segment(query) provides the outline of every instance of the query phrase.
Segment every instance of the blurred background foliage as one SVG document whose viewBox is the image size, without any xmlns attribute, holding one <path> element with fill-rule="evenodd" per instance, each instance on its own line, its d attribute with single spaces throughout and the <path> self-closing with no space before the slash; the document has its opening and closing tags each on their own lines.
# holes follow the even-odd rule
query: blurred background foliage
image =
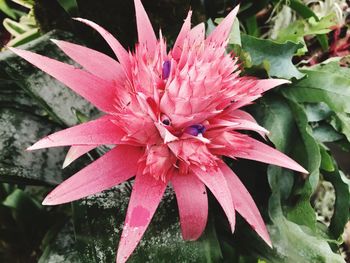
<svg viewBox="0 0 350 263">
<path fill-rule="evenodd" d="M 183 242 L 180 235 L 177 211 L 172 190 L 168 189 L 166 196 L 139 247 L 129 262 L 234 262 L 245 263 L 256 262 L 317 263 L 350 262 L 350 230 L 346 226 L 349 218 L 350 130 L 350 44 L 348 26 L 349 2 L 344 0 L 247 0 L 240 2 L 241 8 L 230 38 L 229 49 L 239 56 L 245 69 L 243 74 L 261 77 L 277 77 L 291 80 L 292 84 L 273 90 L 246 109 L 256 117 L 257 121 L 270 131 L 269 142 L 301 163 L 311 173 L 307 178 L 290 171 L 249 161 L 225 160 L 237 173 L 252 195 L 268 225 L 274 248 L 268 248 L 241 218 L 237 219 L 236 233 L 231 234 L 224 215 L 214 198 L 210 198 L 210 218 L 204 235 L 198 242 Z M 61 169 L 67 148 L 51 149 L 28 153 L 23 150 L 38 139 L 52 132 L 95 117 L 99 114 L 92 106 L 59 83 L 6 50 L 8 46 L 26 45 L 21 47 L 73 64 L 49 39 L 62 39 L 89 46 L 112 56 L 111 51 L 101 37 L 85 26 L 71 19 L 76 16 L 90 19 L 108 29 L 126 47 L 133 47 L 136 40 L 136 33 L 133 1 L 99 0 L 0 0 L 0 43 L 2 50 L 0 58 L 0 263 L 115 262 L 115 250 L 124 218 L 130 192 L 130 181 L 100 194 L 69 204 L 53 207 L 40 206 L 42 199 L 53 187 L 109 149 L 101 148 L 91 152 L 66 169 Z M 171 46 L 189 9 L 193 9 L 193 24 L 205 21 L 209 32 L 239 1 L 233 0 L 151 0 L 143 2 L 155 29 L 161 28 Z"/>
</svg>

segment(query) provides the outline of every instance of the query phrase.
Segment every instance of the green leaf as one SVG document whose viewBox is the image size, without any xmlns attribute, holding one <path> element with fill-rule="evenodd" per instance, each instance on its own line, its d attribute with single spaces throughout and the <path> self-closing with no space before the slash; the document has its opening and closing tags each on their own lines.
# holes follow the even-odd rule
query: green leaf
<svg viewBox="0 0 350 263">
<path fill-rule="evenodd" d="M 344 262 L 341 256 L 333 253 L 326 241 L 323 237 L 319 236 L 311 229 L 303 225 L 297 224 L 285 218 L 282 211 L 282 205 L 279 200 L 280 196 L 281 181 L 285 175 L 282 170 L 276 167 L 269 167 L 268 171 L 269 181 L 275 183 L 271 183 L 272 193 L 269 203 L 269 213 L 273 224 L 269 225 L 268 227 L 274 247 L 273 252 L 265 252 L 264 256 L 268 259 L 268 262 L 297 262 L 306 263 L 313 262 L 318 263 L 322 262 L 326 263 L 331 262 Z M 301 214 L 300 216 L 309 217 L 305 214 Z"/>
<path fill-rule="evenodd" d="M 273 250 L 260 249 L 256 252 L 268 262 L 277 263 L 286 262 L 317 263 L 340 262 L 344 261 L 341 256 L 334 253 L 324 238 L 318 235 L 315 213 L 310 203 L 311 196 L 318 183 L 321 155 L 317 143 L 313 137 L 312 130 L 308 123 L 307 115 L 302 105 L 287 100 L 275 94 L 269 94 L 260 99 L 257 104 L 253 107 L 255 115 L 262 125 L 270 131 L 269 138 L 279 150 L 289 153 L 294 157 L 298 157 L 309 171 L 310 175 L 304 179 L 299 175 L 293 175 L 292 171 L 273 166 L 269 166 L 268 171 L 268 178 L 272 193 L 270 198 L 268 207 L 271 223 L 268 227 L 273 245 Z"/>
<path fill-rule="evenodd" d="M 308 26 L 305 32 L 309 35 L 320 35 L 328 33 L 331 31 L 331 27 L 337 24 L 338 23 L 336 15 L 334 12 L 332 12 L 325 16 L 320 19 L 318 19 L 314 17 L 310 17 L 308 20 Z"/>
<path fill-rule="evenodd" d="M 29 9 L 31 9 L 32 8 L 34 4 L 34 0 L 12 0 L 12 1 Z"/>
<path fill-rule="evenodd" d="M 75 113 L 70 109 L 74 108 L 91 117 L 97 113 L 96 109 L 88 102 L 62 84 L 45 73 L 39 70 L 16 55 L 8 51 L 1 54 L 0 61 L 0 65 L 12 80 L 16 81 L 19 86 L 23 89 L 43 108 L 49 113 L 52 118 L 60 124 L 70 126 L 77 124 Z M 54 43 L 49 39 L 59 39 L 74 42 L 71 34 L 60 31 L 53 31 L 31 42 L 30 45 L 23 45 L 21 48 L 29 50 L 36 53 L 40 53 L 63 62 L 72 64 L 72 61 L 64 55 Z"/>
<path fill-rule="evenodd" d="M 303 69 L 303 72 L 307 74 L 307 78 L 302 79 L 294 84 L 283 89 L 282 91 L 285 96 L 299 102 L 307 102 L 316 103 L 323 102 L 327 104 L 331 110 L 338 112 L 350 112 L 350 105 L 348 102 L 350 99 L 350 79 L 331 72 L 325 72 L 321 70 L 315 69 L 309 68 L 311 69 Z"/>
<path fill-rule="evenodd" d="M 274 263 L 292 262 L 305 263 L 343 263 L 344 259 L 339 255 L 334 253 L 324 239 L 314 234 L 308 229 L 292 222 L 283 217 L 279 211 L 280 207 L 274 196 L 272 196 L 269 203 L 270 215 L 274 224 L 269 226 L 269 231 L 271 234 L 271 238 L 274 245 L 274 252 L 278 255 L 265 255 L 269 262 Z"/>
<path fill-rule="evenodd" d="M 317 140 L 321 142 L 332 142 L 340 140 L 344 138 L 344 136 L 343 135 L 338 133 L 331 125 L 324 123 L 322 123 L 313 129 L 313 135 L 315 138 Z"/>
<path fill-rule="evenodd" d="M 41 34 L 39 30 L 39 28 L 34 28 L 29 30 L 24 33 L 19 35 L 12 39 L 7 43 L 7 46 L 14 47 L 25 44 L 34 40 L 38 38 Z"/>
<path fill-rule="evenodd" d="M 248 17 L 245 21 L 247 34 L 254 37 L 259 37 L 260 33 L 259 31 L 260 31 L 257 21 L 257 19 L 255 15 Z"/>
<path fill-rule="evenodd" d="M 317 35 L 317 39 L 320 44 L 323 51 L 326 52 L 328 51 L 329 47 L 328 38 L 327 34 L 319 34 L 321 35 Z"/>
<path fill-rule="evenodd" d="M 319 103 L 305 103 L 304 106 L 308 121 L 311 122 L 317 122 L 325 119 L 329 117 L 332 113 L 332 112 L 329 107 L 325 103 L 321 102 Z"/>
<path fill-rule="evenodd" d="M 324 172 L 323 175 L 326 180 L 332 183 L 335 190 L 336 198 L 335 204 L 334 211 L 329 228 L 331 235 L 334 239 L 339 239 L 344 231 L 345 224 L 348 222 L 349 218 L 350 196 L 348 180 L 343 180 L 341 173 L 336 166 L 335 162 L 333 159 L 335 170 L 332 172 Z"/>
<path fill-rule="evenodd" d="M 13 217 L 17 224 L 16 226 L 19 231 L 25 235 L 27 240 L 36 240 L 43 235 L 43 231 L 45 231 L 49 223 L 40 204 L 35 200 L 27 193 L 20 189 L 16 189 L 1 203 L 12 210 Z M 35 225 L 32 223 L 35 222 Z"/>
<path fill-rule="evenodd" d="M 278 41 L 283 42 L 287 40 L 296 41 L 305 36 L 310 35 L 320 35 L 328 33 L 331 31 L 330 27 L 336 24 L 336 17 L 332 12 L 331 14 L 322 18 L 318 21 L 313 16 L 306 20 L 297 20 L 286 28 L 281 30 L 278 36 Z"/>
<path fill-rule="evenodd" d="M 310 122 L 311 121 L 318 121 L 324 119 L 327 123 L 331 124 L 336 131 L 346 136 L 349 141 L 350 136 L 349 115 L 350 108 L 348 101 L 350 98 L 350 69 L 340 66 L 339 58 L 334 58 L 313 67 L 302 69 L 307 74 L 307 78 L 301 80 L 281 90 L 284 95 L 290 99 L 300 102 L 316 103 L 313 105 L 319 105 L 320 109 L 316 107 L 310 108 L 307 104 L 306 107 Z M 316 136 L 324 136 L 319 140 L 335 141 L 333 140 L 341 139 L 341 135 L 337 134 L 328 126 L 326 130 L 323 128 L 319 130 L 316 129 Z M 322 109 L 324 104 L 328 105 Z M 328 135 L 328 138 L 323 137 Z"/>
<path fill-rule="evenodd" d="M 298 55 L 301 55 L 308 51 L 304 40 L 304 36 L 317 35 L 321 45 L 324 48 L 328 47 L 328 42 L 325 34 L 331 31 L 330 27 L 337 23 L 334 13 L 331 13 L 330 15 L 323 17 L 319 21 L 317 17 L 312 16 L 307 19 L 299 19 L 293 22 L 285 28 L 281 29 L 278 33 L 276 40 L 277 42 L 282 43 L 287 41 L 291 41 L 297 43 L 299 42 L 304 44 L 304 47 L 298 51 Z"/>
<path fill-rule="evenodd" d="M 245 35 L 241 35 L 242 43 L 242 49 L 250 54 L 251 59 L 253 65 L 258 66 L 263 64 L 267 65 L 265 67 L 269 76 L 290 79 L 294 78 L 299 79 L 304 76 L 293 64 L 291 60 L 294 55 L 298 49 L 302 47 L 302 44 L 296 44 L 292 42 L 287 42 L 283 44 L 275 42 L 270 40 L 260 39 L 251 36 Z"/>
<path fill-rule="evenodd" d="M 350 142 L 350 118 L 349 114 L 338 112 L 339 113 L 335 113 L 332 117 L 332 119 L 330 123 L 335 129 L 345 135 L 348 141 Z"/>
<path fill-rule="evenodd" d="M 273 95 L 269 94 L 258 100 L 258 104 L 253 108 L 255 117 L 259 122 L 262 126 L 269 130 L 269 138 L 274 144 L 278 148 L 285 152 L 290 152 L 290 145 L 288 139 L 294 137 L 296 133 L 296 127 L 294 123 L 294 119 L 293 114 L 289 106 L 287 101 L 282 97 L 278 95 Z"/>
<path fill-rule="evenodd" d="M 289 5 L 291 9 L 295 10 L 297 13 L 297 14 L 306 19 L 307 18 L 314 17 L 317 21 L 318 19 L 318 18 L 316 14 L 308 7 L 300 1 L 298 0 L 291 0 Z"/>
<path fill-rule="evenodd" d="M 307 117 L 301 106 L 286 100 L 282 97 L 274 95 L 266 96 L 259 101 L 257 108 L 254 112 L 257 112 L 256 116 L 262 125 L 270 131 L 269 138 L 279 150 L 290 154 L 311 173 L 305 181 L 299 174 L 293 179 L 293 174 L 289 171 L 285 171 L 281 179 L 274 184 L 270 181 L 273 185 L 278 184 L 279 194 L 282 199 L 285 206 L 284 212 L 289 219 L 299 224 L 305 225 L 315 230 L 316 219 L 314 211 L 310 203 L 310 198 L 317 185 L 319 176 L 319 169 L 321 162 L 320 152 L 317 144 L 313 137 L 311 128 L 308 124 Z"/>
<path fill-rule="evenodd" d="M 333 73 L 331 74 L 336 74 L 342 77 L 349 78 L 350 78 L 350 68 L 342 66 L 342 60 L 347 58 L 349 57 L 342 57 L 344 58 L 338 57 L 334 57 L 322 62 L 322 63 L 317 64 L 310 68 L 310 69 L 315 70 L 322 72 L 324 72 L 326 74 Z"/>
<path fill-rule="evenodd" d="M 316 234 L 309 228 L 292 222 L 285 218 L 281 201 L 281 190 L 283 186 L 287 170 L 273 166 L 268 167 L 268 175 L 272 193 L 268 205 L 268 209 L 271 221 L 268 228 L 273 245 L 273 250 L 261 247 L 254 251 L 259 254 L 266 262 L 273 263 L 289 263 L 293 262 L 308 263 L 313 263 L 344 262 L 344 259 L 340 255 L 333 253 L 325 238 Z"/>
<path fill-rule="evenodd" d="M 33 210 L 40 211 L 41 206 L 28 196 L 26 193 L 19 189 L 17 189 L 14 191 L 9 195 L 7 197 L 2 203 L 6 206 L 10 208 L 15 209 L 24 214 L 27 209 L 28 211 Z"/>
<path fill-rule="evenodd" d="M 332 157 L 331 156 L 327 151 L 328 150 L 323 144 L 319 144 L 321 156 L 321 169 L 326 171 L 329 172 L 333 172 L 335 170 L 335 166 L 334 166 Z"/>
<path fill-rule="evenodd" d="M 3 25 L 8 32 L 15 37 L 20 35 L 27 31 L 29 28 L 25 25 L 18 22 L 12 20 L 8 18 L 5 18 L 3 21 Z"/>
<path fill-rule="evenodd" d="M 68 14 L 73 15 L 77 15 L 78 13 L 78 5 L 76 0 L 57 0 L 59 3 L 64 9 Z"/>
<path fill-rule="evenodd" d="M 1 11 L 13 19 L 16 19 L 17 17 L 16 12 L 13 12 L 15 11 L 11 9 L 6 2 L 6 0 L 0 0 L 0 11 Z"/>
<path fill-rule="evenodd" d="M 63 177 L 67 177 L 68 170 L 63 172 L 61 168 L 65 153 L 64 148 L 29 152 L 24 150 L 36 140 L 45 136 L 50 133 L 54 132 L 58 127 L 46 118 L 29 111 L 25 106 L 19 105 L 15 105 L 19 109 L 0 107 L 0 143 L 1 147 L 0 154 L 0 181 L 16 183 L 45 184 L 56 184 L 61 181 Z"/>
<path fill-rule="evenodd" d="M 69 221 L 60 228 L 58 230 L 54 229 L 48 230 L 47 236 L 51 234 L 54 236 L 48 242 L 48 244 L 44 244 L 45 248 L 38 262 L 39 263 L 78 263 L 82 262 L 79 257 L 76 246 L 75 234 L 74 231 L 73 222 Z"/>
<path fill-rule="evenodd" d="M 319 177 L 319 170 L 321 162 L 321 157 L 319 148 L 318 144 L 313 136 L 312 130 L 308 123 L 307 116 L 302 105 L 289 101 L 289 104 L 293 112 L 295 120 L 299 129 L 303 144 L 304 147 L 303 151 L 306 156 L 302 157 L 305 164 L 307 168 L 305 168 L 309 171 L 308 180 L 311 187 L 311 192 L 309 193 L 310 197 L 312 193 L 316 188 L 318 183 Z"/>
<path fill-rule="evenodd" d="M 62 148 L 49 149 L 30 152 L 24 150 L 36 141 L 49 134 L 78 122 L 75 113 L 70 110 L 73 106 L 83 114 L 91 116 L 96 110 L 91 105 L 58 82 L 29 64 L 17 56 L 8 51 L 0 54 L 0 139 L 0 181 L 24 184 L 46 184 L 55 185 L 75 172 L 77 167 L 68 167 L 65 171 L 61 169 L 66 149 Z M 42 37 L 31 43 L 30 49 L 35 52 L 45 51 L 49 55 L 62 61 L 69 61 L 53 45 L 49 39 L 53 38 L 62 39 L 67 39 L 71 36 L 67 33 L 53 32 Z"/>
</svg>

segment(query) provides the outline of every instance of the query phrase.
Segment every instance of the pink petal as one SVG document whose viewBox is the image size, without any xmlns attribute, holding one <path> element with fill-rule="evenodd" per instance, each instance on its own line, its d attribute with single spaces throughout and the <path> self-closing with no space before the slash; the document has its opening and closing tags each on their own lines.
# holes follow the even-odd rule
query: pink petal
<svg viewBox="0 0 350 263">
<path fill-rule="evenodd" d="M 74 18 L 74 19 L 83 23 L 91 27 L 99 33 L 105 40 L 109 45 L 117 57 L 122 66 L 126 68 L 128 67 L 130 63 L 129 56 L 128 52 L 127 52 L 117 39 L 114 38 L 111 33 L 110 33 L 106 30 L 100 26 L 93 22 L 86 19 L 78 18 Z"/>
<path fill-rule="evenodd" d="M 210 43 L 210 42 L 214 43 L 218 45 L 223 45 L 228 40 L 231 30 L 232 26 L 237 14 L 239 9 L 239 5 L 237 5 L 224 19 L 211 33 L 207 38 L 205 43 Z"/>
<path fill-rule="evenodd" d="M 194 173 L 210 190 L 218 201 L 222 207 L 229 221 L 231 228 L 233 234 L 235 227 L 235 211 L 231 194 L 225 178 L 220 170 L 213 171 L 207 172 L 197 167 L 193 166 L 191 168 Z"/>
<path fill-rule="evenodd" d="M 229 113 L 229 118 L 235 119 L 233 118 L 239 118 L 247 121 L 249 121 L 245 123 L 248 125 L 243 125 L 247 128 L 246 129 L 255 131 L 260 134 L 263 138 L 266 138 L 266 134 L 267 134 L 271 133 L 263 127 L 258 124 L 252 115 L 251 115 L 247 112 L 240 110 L 235 110 Z M 251 124 L 251 128 L 250 126 Z"/>
<path fill-rule="evenodd" d="M 121 78 L 126 78 L 123 70 L 118 62 L 108 56 L 104 54 L 89 48 L 79 45 L 67 42 L 66 41 L 52 40 L 58 47 L 62 50 L 71 58 L 82 66 L 88 71 L 93 74 L 103 79 L 112 81 L 114 80 L 118 80 Z"/>
<path fill-rule="evenodd" d="M 152 175 L 144 174 L 141 171 L 137 173 L 127 212 L 125 223 L 122 234 L 117 253 L 117 263 L 125 263 L 132 253 L 141 239 L 149 224 L 160 202 L 166 188 L 167 183 L 160 180 L 156 180 Z"/>
<path fill-rule="evenodd" d="M 249 193 L 245 187 L 234 172 L 225 164 L 221 162 L 220 168 L 226 180 L 231 193 L 235 208 L 242 216 L 252 227 L 265 242 L 271 247 L 272 247 L 271 241 L 267 229 L 258 209 L 254 201 Z"/>
<path fill-rule="evenodd" d="M 33 150 L 52 147 L 75 145 L 92 145 L 113 144 L 117 144 L 121 142 L 121 140 L 125 134 L 118 126 L 112 123 L 110 116 L 105 116 L 95 120 L 91 121 L 57 132 L 46 137 L 40 140 L 26 150 Z"/>
<path fill-rule="evenodd" d="M 252 104 L 253 101 L 261 97 L 260 92 L 259 95 L 249 96 L 248 96 L 243 99 L 238 100 L 240 101 L 234 102 L 232 103 L 231 106 L 232 109 L 238 109 L 245 106 Z"/>
<path fill-rule="evenodd" d="M 138 34 L 138 40 L 140 44 L 143 44 L 148 48 L 149 52 L 153 52 L 155 50 L 157 43 L 157 39 L 153 29 L 152 25 L 142 4 L 140 0 L 134 0 L 135 9 L 136 13 L 137 28 Z"/>
<path fill-rule="evenodd" d="M 178 140 L 178 137 L 174 136 L 170 131 L 161 124 L 156 122 L 154 124 L 158 130 L 160 135 L 164 141 L 164 144 L 166 144 L 170 142 Z"/>
<path fill-rule="evenodd" d="M 137 166 L 137 160 L 142 156 L 143 152 L 142 148 L 122 145 L 116 147 L 97 160 L 92 163 L 59 185 L 47 196 L 43 202 L 43 205 L 55 205 L 70 202 L 105 190 L 119 184 L 127 180 L 136 174 Z"/>
<path fill-rule="evenodd" d="M 234 129 L 239 130 L 249 130 L 258 132 L 263 138 L 266 134 L 270 134 L 269 133 L 266 129 L 259 125 L 255 122 L 250 121 L 248 120 L 240 119 L 238 120 L 237 120 L 239 124 L 235 127 L 233 127 Z"/>
<path fill-rule="evenodd" d="M 252 130 L 258 132 L 261 136 L 265 138 L 266 136 L 264 135 L 269 134 L 269 131 L 264 128 L 257 123 L 253 116 L 246 112 L 241 110 L 235 110 L 230 113 L 229 114 L 229 119 L 231 118 L 232 121 L 234 121 L 234 119 L 239 118 L 241 122 L 239 126 L 239 129 L 243 129 Z"/>
<path fill-rule="evenodd" d="M 172 57 L 177 60 L 180 58 L 182 52 L 183 46 L 184 41 L 191 29 L 191 21 L 192 11 L 189 11 L 186 19 L 185 20 L 180 32 L 173 47 L 172 53 Z"/>
<path fill-rule="evenodd" d="M 283 85 L 281 84 L 286 84 L 291 83 L 290 81 L 283 79 L 258 79 L 255 88 L 260 92 L 258 93 L 262 93 L 278 86 Z"/>
<path fill-rule="evenodd" d="M 200 237 L 204 230 L 206 226 L 208 214 L 208 201 L 207 197 L 206 188 L 204 184 L 191 172 L 184 175 L 174 172 L 171 178 L 171 181 L 176 195 L 179 211 L 182 234 L 184 240 L 196 240 Z"/>
<path fill-rule="evenodd" d="M 68 166 L 74 161 L 83 155 L 87 153 L 97 147 L 97 145 L 88 145 L 86 146 L 72 146 L 67 153 L 62 168 L 64 168 Z"/>
<path fill-rule="evenodd" d="M 190 45 L 195 45 L 200 43 L 204 40 L 205 36 L 205 25 L 204 23 L 200 23 L 193 28 L 191 30 L 188 36 L 189 36 L 189 41 Z"/>
<path fill-rule="evenodd" d="M 63 83 L 92 103 L 101 110 L 107 112 L 111 112 L 115 110 L 114 106 L 115 88 L 111 82 L 101 79 L 87 72 L 70 65 L 49 58 L 44 56 L 20 49 L 12 48 L 9 49 L 40 69 Z"/>
<path fill-rule="evenodd" d="M 234 158 L 235 157 L 247 159 L 254 160 L 269 164 L 272 164 L 290 169 L 306 174 L 309 172 L 306 170 L 296 162 L 284 154 L 277 150 L 257 140 L 251 138 L 247 136 L 244 140 L 245 140 L 244 144 L 248 147 L 241 151 L 238 150 L 233 153 Z"/>
<path fill-rule="evenodd" d="M 229 116 L 232 118 L 239 118 L 251 121 L 252 122 L 256 123 L 256 121 L 252 115 L 242 110 L 235 110 L 231 112 L 230 111 Z"/>
<path fill-rule="evenodd" d="M 146 158 L 146 166 L 144 172 L 145 174 L 149 174 L 153 176 L 155 178 L 159 180 L 159 179 L 165 181 L 167 180 L 169 170 L 171 170 L 174 166 L 177 160 L 176 158 L 171 152 L 167 145 L 163 144 L 159 144 L 161 145 L 156 145 L 148 146 L 146 152 L 147 157 Z"/>
<path fill-rule="evenodd" d="M 265 133 L 266 134 L 270 133 L 264 128 L 259 125 L 254 121 L 254 122 L 244 119 L 236 118 L 238 119 L 232 118 L 230 120 L 220 119 L 217 120 L 211 124 L 210 128 L 216 128 L 221 127 L 227 130 L 250 130 L 258 132 L 261 136 L 265 137 Z"/>
</svg>

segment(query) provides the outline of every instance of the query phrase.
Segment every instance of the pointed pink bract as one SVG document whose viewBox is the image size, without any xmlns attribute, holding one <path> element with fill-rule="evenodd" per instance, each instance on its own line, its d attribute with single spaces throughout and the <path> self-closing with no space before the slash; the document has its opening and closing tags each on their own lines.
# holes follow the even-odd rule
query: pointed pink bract
<svg viewBox="0 0 350 263">
<path fill-rule="evenodd" d="M 306 174 L 309 173 L 301 166 L 289 157 L 273 148 L 267 145 L 249 137 L 246 136 L 245 143 L 249 148 L 243 151 L 235 153 L 234 156 L 240 158 L 248 159 L 263 162 L 268 164 L 272 164 L 290 169 Z"/>
<path fill-rule="evenodd" d="M 266 227 L 258 209 L 256 206 L 254 201 L 247 190 L 237 176 L 225 163 L 220 164 L 220 168 L 226 180 L 231 193 L 234 204 L 236 210 L 253 228 L 264 241 L 271 247 L 271 241 Z"/>
<path fill-rule="evenodd" d="M 197 177 L 208 187 L 218 201 L 222 207 L 229 221 L 232 233 L 234 232 L 235 226 L 235 211 L 231 194 L 225 179 L 222 173 L 219 169 L 215 171 L 204 171 L 199 168 L 192 168 L 192 170 Z"/>
<path fill-rule="evenodd" d="M 80 45 L 75 44 L 64 41 L 52 40 L 55 44 L 71 58 L 82 66 L 88 71 L 93 74 L 103 79 L 110 81 L 115 81 L 120 80 L 125 77 L 124 71 L 119 63 L 105 54 L 99 52 Z"/>
<path fill-rule="evenodd" d="M 117 185 L 125 181 L 134 176 L 135 176 L 137 168 L 134 161 L 141 157 L 142 153 L 141 148 L 129 146 L 116 146 L 116 147 L 77 173 L 59 185 L 47 196 L 43 202 L 43 205 L 55 205 L 70 202 L 105 190 Z"/>
<path fill-rule="evenodd" d="M 98 146 L 96 145 L 84 145 L 82 146 L 74 146 L 70 147 L 69 151 L 68 151 L 63 164 L 62 167 L 63 168 L 67 167 L 68 166 L 74 161 L 83 155 L 96 148 Z"/>
<path fill-rule="evenodd" d="M 182 51 L 184 43 L 185 38 L 187 37 L 191 29 L 191 21 L 192 11 L 189 11 L 187 16 L 182 27 L 180 32 L 178 36 L 171 52 L 172 57 L 177 60 L 180 58 Z"/>
<path fill-rule="evenodd" d="M 205 24 L 203 23 L 201 23 L 192 28 L 188 35 L 189 40 L 189 44 L 192 45 L 198 45 L 203 42 L 203 41 L 205 37 Z"/>
<path fill-rule="evenodd" d="M 112 123 L 111 116 L 107 115 L 96 120 L 91 121 L 57 132 L 46 137 L 40 140 L 33 145 L 28 148 L 28 150 L 35 150 L 45 148 L 62 146 L 79 145 L 91 145 L 116 144 L 122 143 L 122 139 L 126 134 L 117 126 Z"/>
<path fill-rule="evenodd" d="M 172 175 L 171 180 L 176 196 L 177 202 L 179 209 L 180 221 L 183 239 L 186 240 L 196 240 L 200 237 L 204 230 L 207 222 L 208 212 L 208 201 L 207 194 L 205 186 L 194 174 L 190 173 L 186 175 L 182 175 L 175 171 Z"/>
<path fill-rule="evenodd" d="M 86 19 L 78 18 L 74 19 L 85 24 L 91 27 L 97 31 L 105 40 L 109 45 L 114 52 L 122 66 L 126 68 L 129 66 L 130 62 L 128 53 L 124 48 L 119 42 L 119 41 L 112 36 L 109 32 L 100 26 L 93 22 Z"/>
<path fill-rule="evenodd" d="M 239 9 L 239 5 L 235 7 L 213 31 L 207 38 L 206 41 L 208 43 L 214 43 L 217 45 L 223 45 L 228 40 L 231 29 Z"/>
<path fill-rule="evenodd" d="M 123 230 L 117 253 L 117 263 L 125 263 L 136 247 L 147 228 L 160 202 L 168 183 L 158 180 L 147 174 L 143 174 L 139 172 L 136 177 L 130 199 Z"/>
<path fill-rule="evenodd" d="M 55 78 L 63 83 L 80 95 L 92 103 L 101 110 L 107 112 L 111 112 L 115 110 L 113 106 L 113 99 L 115 95 L 115 89 L 112 82 L 107 81 L 75 67 L 28 51 L 14 48 L 9 48 L 15 53 L 25 59 L 29 62 Z"/>
<path fill-rule="evenodd" d="M 290 81 L 282 79 L 260 79 L 262 80 L 258 80 L 256 85 L 255 88 L 261 93 L 265 92 L 271 89 L 281 85 L 291 83 Z"/>
<path fill-rule="evenodd" d="M 140 0 L 134 0 L 136 14 L 136 18 L 138 35 L 138 39 L 139 43 L 145 45 L 151 55 L 153 53 L 156 47 L 158 42 L 153 29 L 152 25 Z"/>
</svg>

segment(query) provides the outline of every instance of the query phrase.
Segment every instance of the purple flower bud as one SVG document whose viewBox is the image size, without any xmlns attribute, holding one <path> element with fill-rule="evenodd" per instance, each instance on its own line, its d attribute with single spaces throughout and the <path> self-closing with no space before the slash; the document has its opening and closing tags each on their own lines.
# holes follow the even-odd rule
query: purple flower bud
<svg viewBox="0 0 350 263">
<path fill-rule="evenodd" d="M 184 132 L 186 133 L 194 136 L 198 136 L 198 134 L 202 134 L 204 133 L 206 129 L 204 125 L 200 124 L 194 124 L 196 125 L 192 125 L 186 128 Z"/>
<path fill-rule="evenodd" d="M 170 75 L 171 63 L 168 59 L 167 61 L 164 61 L 162 71 L 162 79 L 167 79 L 169 76 Z"/>
<path fill-rule="evenodd" d="M 166 126 L 167 126 L 171 125 L 171 121 L 170 119 L 167 115 L 163 114 L 162 113 L 160 119 L 162 123 Z"/>
</svg>

